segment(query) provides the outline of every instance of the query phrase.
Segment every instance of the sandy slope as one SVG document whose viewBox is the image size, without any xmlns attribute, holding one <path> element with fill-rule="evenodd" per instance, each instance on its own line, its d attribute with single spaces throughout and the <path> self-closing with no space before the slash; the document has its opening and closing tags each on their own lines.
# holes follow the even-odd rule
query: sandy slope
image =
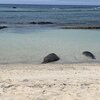
<svg viewBox="0 0 100 100">
<path fill-rule="evenodd" d="M 18 64 L 16 65 L 0 65 L 0 100 L 100 100 L 100 65 L 98 64 L 90 64 L 92 65 L 86 64 L 78 64 L 66 65 L 56 64 L 38 65 L 31 65 L 25 64 L 27 65 Z"/>
</svg>

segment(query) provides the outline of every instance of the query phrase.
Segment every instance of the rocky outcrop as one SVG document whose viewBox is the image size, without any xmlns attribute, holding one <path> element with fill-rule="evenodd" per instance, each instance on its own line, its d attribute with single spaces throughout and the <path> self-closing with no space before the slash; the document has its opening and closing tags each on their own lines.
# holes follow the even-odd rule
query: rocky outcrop
<svg viewBox="0 0 100 100">
<path fill-rule="evenodd" d="M 28 24 L 38 24 L 35 22 L 31 22 Z"/>
<path fill-rule="evenodd" d="M 63 26 L 65 27 L 60 27 L 63 29 L 100 29 L 100 26 Z"/>
<path fill-rule="evenodd" d="M 28 23 L 30 24 L 38 24 L 42 25 L 49 24 L 55 24 L 51 22 L 33 22 L 35 21 Z"/>
<path fill-rule="evenodd" d="M 51 22 L 38 22 L 38 24 L 54 24 Z"/>
</svg>

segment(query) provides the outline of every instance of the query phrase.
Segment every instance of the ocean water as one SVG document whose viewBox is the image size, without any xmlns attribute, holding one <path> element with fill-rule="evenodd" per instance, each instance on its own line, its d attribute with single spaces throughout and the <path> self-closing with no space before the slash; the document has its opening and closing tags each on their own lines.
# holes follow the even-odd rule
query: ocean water
<svg viewBox="0 0 100 100">
<path fill-rule="evenodd" d="M 40 64 L 43 60 L 44 57 L 50 53 L 56 53 L 60 58 L 60 60 L 53 63 L 100 63 L 100 30 L 98 29 L 91 29 L 93 30 L 87 29 L 62 29 L 58 27 L 66 25 L 72 26 L 71 25 L 98 26 L 100 25 L 100 7 L 98 6 L 56 6 L 58 5 L 51 6 L 41 5 L 43 6 L 37 5 L 0 5 L 0 26 L 5 25 L 9 28 L 7 28 L 0 30 L 0 64 L 24 63 Z M 44 21 L 49 21 L 57 24 L 54 25 L 32 25 L 28 23 L 33 21 L 37 21 L 35 22 Z M 84 51 L 89 51 L 93 53 L 96 57 L 96 60 L 93 60 L 82 55 L 83 50 Z M 14 6 L 18 7 L 14 10 L 13 8 Z"/>
<path fill-rule="evenodd" d="M 37 21 L 49 21 L 59 23 L 65 23 L 69 25 L 75 24 L 90 25 L 100 25 L 100 6 L 73 6 L 69 5 L 71 6 L 51 5 L 53 6 L 49 5 L 0 5 L 0 23 L 3 24 L 18 24 L 22 23 L 27 24 L 28 22 Z M 15 9 L 11 8 L 13 7 L 18 7 Z"/>
</svg>

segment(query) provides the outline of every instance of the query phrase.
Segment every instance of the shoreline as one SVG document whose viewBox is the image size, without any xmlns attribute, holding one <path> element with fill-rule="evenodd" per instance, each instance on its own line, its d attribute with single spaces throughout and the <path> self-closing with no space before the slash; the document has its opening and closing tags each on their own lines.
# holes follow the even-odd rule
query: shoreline
<svg viewBox="0 0 100 100">
<path fill-rule="evenodd" d="M 95 68 L 97 66 L 99 69 L 100 67 L 99 68 L 100 64 L 100 63 L 81 63 L 67 64 L 57 64 L 49 63 L 47 64 L 0 64 L 0 69 L 3 70 L 13 70 L 11 69 L 19 70 L 17 69 L 23 70 L 27 69 L 31 70 L 29 69 L 36 70 L 53 70 L 51 71 L 55 70 L 53 71 L 58 70 L 63 70 L 69 68 L 69 69 L 73 67 L 75 68 L 76 66 L 76 70 L 78 68 L 85 67 L 90 68 L 88 69 Z"/>
<path fill-rule="evenodd" d="M 80 62 L 66 63 L 56 63 L 59 61 L 54 61 L 56 62 L 44 63 L 45 64 L 41 63 L 1 63 L 0 66 L 5 65 L 41 65 L 39 66 L 44 65 L 100 65 L 100 63 L 98 62 Z"/>
<path fill-rule="evenodd" d="M 37 62 L 30 63 L 28 62 L 24 63 L 26 62 L 22 63 L 19 62 L 15 63 L 17 62 L 13 63 L 0 63 L 0 66 L 5 66 L 9 65 L 7 66 L 12 65 L 10 66 L 15 65 L 31 65 L 36 66 L 34 65 L 38 66 L 36 65 L 40 66 L 45 65 L 43 66 L 48 65 L 84 65 L 82 66 L 86 65 L 90 65 L 88 66 L 95 65 L 100 65 L 100 62 L 98 61 L 92 61 L 88 62 L 90 61 L 84 62 L 85 61 L 81 62 L 68 62 L 64 63 L 66 62 L 62 63 L 64 62 L 58 62 L 61 60 L 52 62 L 46 63 L 39 62 L 41 63 Z"/>
</svg>

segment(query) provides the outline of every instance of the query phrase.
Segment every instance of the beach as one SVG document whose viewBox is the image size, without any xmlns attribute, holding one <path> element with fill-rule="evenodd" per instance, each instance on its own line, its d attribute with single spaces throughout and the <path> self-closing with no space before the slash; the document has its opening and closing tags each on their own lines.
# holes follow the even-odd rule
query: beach
<svg viewBox="0 0 100 100">
<path fill-rule="evenodd" d="M 7 65 L 0 65 L 0 100 L 99 100 L 100 98 L 100 64 L 43 64 L 39 65 L 27 64 L 9 64 Z"/>
<path fill-rule="evenodd" d="M 100 100 L 100 31 L 100 6 L 92 5 L 46 5 L 14 4 L 0 4 L 0 100 Z"/>
</svg>

